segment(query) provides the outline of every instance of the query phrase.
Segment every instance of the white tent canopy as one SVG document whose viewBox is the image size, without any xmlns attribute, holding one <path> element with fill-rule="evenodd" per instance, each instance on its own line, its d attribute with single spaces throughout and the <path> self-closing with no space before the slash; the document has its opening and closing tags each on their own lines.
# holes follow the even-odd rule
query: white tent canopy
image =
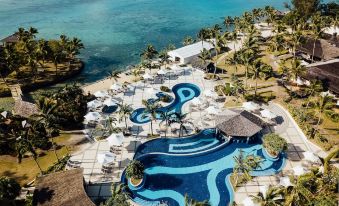
<svg viewBox="0 0 339 206">
<path fill-rule="evenodd" d="M 303 152 L 304 160 L 312 162 L 317 162 L 321 160 L 313 153 L 309 151 L 305 151 L 307 152 Z"/>
<path fill-rule="evenodd" d="M 260 108 L 260 106 L 259 105 L 255 103 L 250 101 L 251 102 L 244 102 L 242 106 L 247 110 L 252 111 L 259 110 Z"/>
<path fill-rule="evenodd" d="M 292 168 L 292 169 L 294 173 L 294 175 L 299 176 L 305 174 L 305 169 L 300 165 L 298 165 Z"/>
<path fill-rule="evenodd" d="M 95 121 L 100 119 L 101 115 L 97 112 L 91 112 L 87 113 L 84 117 L 87 121 Z"/>
<path fill-rule="evenodd" d="M 124 135 L 121 133 L 114 133 L 110 135 L 107 139 L 109 146 L 121 146 L 123 143 L 124 139 Z"/>
<path fill-rule="evenodd" d="M 7 113 L 7 111 L 3 111 L 1 114 L 1 116 L 4 116 L 2 117 L 7 118 L 8 111 Z"/>
<path fill-rule="evenodd" d="M 122 86 L 120 84 L 116 83 L 115 83 L 111 85 L 110 89 L 115 90 L 121 90 L 122 88 Z"/>
<path fill-rule="evenodd" d="M 279 185 L 286 187 L 293 185 L 292 184 L 289 177 L 281 177 L 280 180 Z"/>
<path fill-rule="evenodd" d="M 153 96 L 154 95 L 155 95 L 160 91 L 152 87 L 150 88 L 145 89 L 145 93 Z"/>
<path fill-rule="evenodd" d="M 211 41 L 203 41 L 205 42 L 200 41 L 174 50 L 168 52 L 168 54 L 173 62 L 179 61 L 181 64 L 185 64 L 190 62 L 196 57 L 200 54 L 203 49 L 210 50 L 214 48 L 213 44 L 210 42 L 214 40 L 209 40 Z"/>
<path fill-rule="evenodd" d="M 94 100 L 92 101 L 91 101 L 87 103 L 87 107 L 94 108 L 96 108 L 102 106 L 102 102 L 98 100 Z"/>
<path fill-rule="evenodd" d="M 277 115 L 266 109 L 265 109 L 261 111 L 260 112 L 261 116 L 265 118 L 272 119 L 276 118 L 277 116 Z"/>
<path fill-rule="evenodd" d="M 147 73 L 146 73 L 141 77 L 144 77 L 142 78 L 146 80 L 149 79 L 153 79 L 153 76 L 151 74 Z"/>
<path fill-rule="evenodd" d="M 163 69 L 161 69 L 157 71 L 158 76 L 159 75 L 163 75 L 167 73 L 168 72 Z"/>
<path fill-rule="evenodd" d="M 104 153 L 99 153 L 97 156 L 97 160 L 99 163 L 104 165 L 109 164 L 115 161 L 116 157 L 117 156 L 112 153 L 108 152 L 102 152 Z"/>
<path fill-rule="evenodd" d="M 96 92 L 95 91 L 94 96 L 99 97 L 103 97 L 108 96 L 108 92 L 104 90 L 101 90 Z"/>
<path fill-rule="evenodd" d="M 116 106 L 117 105 L 117 101 L 116 100 L 112 98 L 109 98 L 105 100 L 103 104 L 110 107 L 111 106 Z"/>
<path fill-rule="evenodd" d="M 202 93 L 207 97 L 216 97 L 217 96 L 216 92 L 215 92 L 211 90 L 206 90 Z"/>
</svg>

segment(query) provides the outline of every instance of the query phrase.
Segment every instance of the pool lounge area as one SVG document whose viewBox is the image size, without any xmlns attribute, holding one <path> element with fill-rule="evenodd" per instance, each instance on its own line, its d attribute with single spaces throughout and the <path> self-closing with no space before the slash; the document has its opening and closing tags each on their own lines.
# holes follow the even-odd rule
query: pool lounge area
<svg viewBox="0 0 339 206">
<path fill-rule="evenodd" d="M 261 139 L 250 143 L 235 141 L 226 142 L 218 137 L 215 129 L 208 129 L 189 137 L 177 139 L 171 139 L 163 138 L 149 141 L 139 146 L 135 154 L 134 158 L 142 162 L 145 167 L 145 180 L 141 187 L 136 188 L 130 184 L 123 176 L 122 181 L 128 184 L 129 189 L 135 202 L 144 205 L 156 205 L 160 203 L 166 203 L 167 205 L 180 206 L 184 205 L 184 197 L 186 193 L 190 197 L 200 201 L 207 200 L 214 206 L 227 205 L 233 201 L 234 193 L 229 181 L 229 177 L 233 170 L 235 163 L 233 157 L 238 155 L 241 149 L 247 155 L 251 154 L 259 156 L 263 159 L 261 168 L 252 172 L 251 175 L 256 176 L 273 175 L 282 170 L 285 164 L 285 156 L 273 160 L 268 158 L 263 151 Z M 174 151 L 173 148 L 179 148 Z"/>
</svg>

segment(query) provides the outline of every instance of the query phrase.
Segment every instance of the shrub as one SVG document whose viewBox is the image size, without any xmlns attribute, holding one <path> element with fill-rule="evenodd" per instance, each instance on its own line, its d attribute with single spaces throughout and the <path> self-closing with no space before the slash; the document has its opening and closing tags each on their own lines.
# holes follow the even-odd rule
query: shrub
<svg viewBox="0 0 339 206">
<path fill-rule="evenodd" d="M 279 136 L 279 135 L 272 133 L 264 136 L 263 141 L 263 145 L 264 147 L 270 155 L 275 156 L 277 156 L 279 153 L 287 150 L 287 144 L 286 140 Z"/>
<path fill-rule="evenodd" d="M 18 182 L 17 183 L 14 179 L 4 176 L 2 177 L 0 177 L 0 200 L 14 200 L 20 193 L 21 188 Z"/>
<path fill-rule="evenodd" d="M 168 103 L 172 101 L 172 100 L 171 96 L 167 95 L 164 95 L 159 99 L 163 102 Z"/>
<path fill-rule="evenodd" d="M 161 91 L 166 92 L 171 92 L 171 89 L 169 87 L 165 86 L 161 86 L 160 89 Z"/>
<path fill-rule="evenodd" d="M 134 160 L 130 162 L 126 169 L 126 176 L 127 178 L 142 179 L 144 175 L 144 166 L 141 162 L 137 160 Z"/>
</svg>

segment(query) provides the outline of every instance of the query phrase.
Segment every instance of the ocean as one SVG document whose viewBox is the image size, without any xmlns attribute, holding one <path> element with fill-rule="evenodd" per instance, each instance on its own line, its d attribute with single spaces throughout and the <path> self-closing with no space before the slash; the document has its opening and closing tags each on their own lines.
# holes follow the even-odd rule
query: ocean
<svg viewBox="0 0 339 206">
<path fill-rule="evenodd" d="M 38 38 L 58 38 L 61 33 L 71 37 L 76 36 L 82 40 L 86 48 L 82 50 L 81 57 L 86 65 L 82 73 L 75 79 L 84 83 L 92 82 L 107 76 L 109 70 L 122 70 L 128 65 L 138 63 L 140 59 L 139 55 L 142 49 L 149 43 L 153 44 L 159 50 L 171 43 L 179 47 L 184 37 L 190 35 L 195 37 L 198 30 L 203 27 L 211 26 L 217 23 L 222 24 L 223 17 L 240 15 L 245 11 L 269 5 L 282 10 L 285 0 L 172 0 L 0 0 L 0 39 L 16 31 L 18 27 L 36 27 L 39 31 Z"/>
</svg>

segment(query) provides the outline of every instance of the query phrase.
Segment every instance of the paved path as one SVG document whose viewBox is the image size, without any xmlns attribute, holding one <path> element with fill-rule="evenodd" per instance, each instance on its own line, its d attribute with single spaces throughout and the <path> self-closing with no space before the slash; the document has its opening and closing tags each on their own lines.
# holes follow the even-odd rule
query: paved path
<svg viewBox="0 0 339 206">
<path fill-rule="evenodd" d="M 22 87 L 18 84 L 13 84 L 15 85 L 10 85 L 9 88 L 10 88 L 11 94 L 15 101 L 16 100 L 22 100 L 22 96 L 23 94 L 21 88 Z"/>
</svg>

